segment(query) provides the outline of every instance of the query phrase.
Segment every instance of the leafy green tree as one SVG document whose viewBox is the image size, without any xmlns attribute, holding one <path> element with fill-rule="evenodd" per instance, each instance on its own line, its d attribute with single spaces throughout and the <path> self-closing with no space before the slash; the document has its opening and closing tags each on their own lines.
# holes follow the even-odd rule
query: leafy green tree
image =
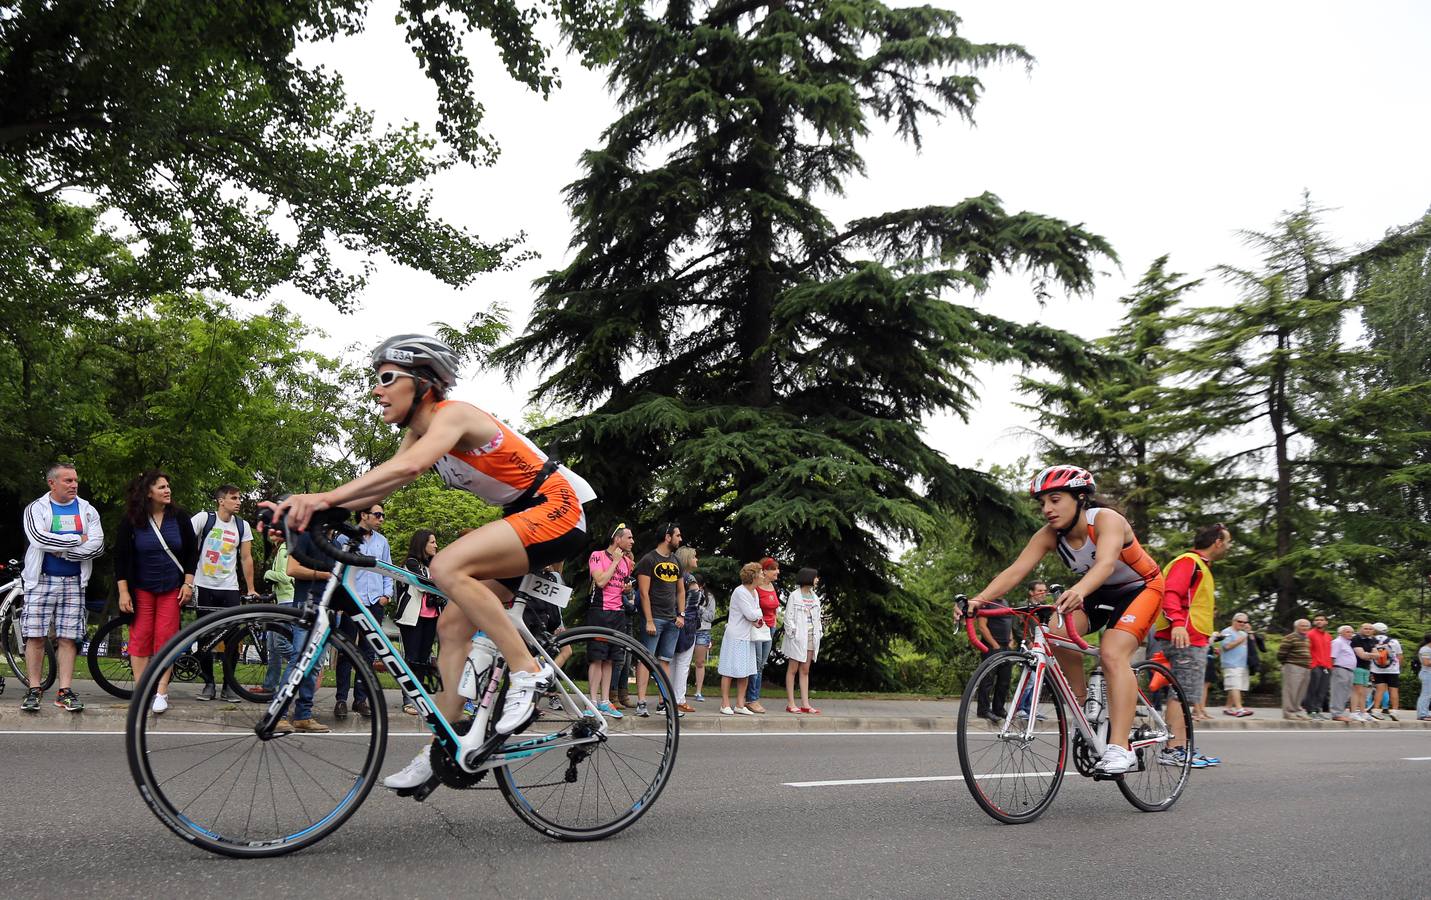
<svg viewBox="0 0 1431 900">
<path fill-rule="evenodd" d="M 1358 539 L 1318 501 L 1323 498 L 1322 475 L 1357 461 L 1349 455 L 1318 456 L 1314 448 L 1319 437 L 1346 430 L 1344 373 L 1363 371 L 1373 355 L 1368 348 L 1344 342 L 1341 329 L 1358 302 L 1348 289 L 1349 275 L 1360 268 L 1427 239 L 1431 232 L 1396 236 L 1356 256 L 1333 247 L 1321 230 L 1317 209 L 1306 199 L 1301 207 L 1285 214 L 1271 233 L 1247 233 L 1248 241 L 1264 255 L 1258 270 L 1222 266 L 1220 270 L 1240 290 L 1236 302 L 1227 306 L 1194 310 L 1179 320 L 1194 342 L 1168 370 L 1191 381 L 1183 399 L 1223 422 L 1226 428 L 1253 434 L 1256 445 L 1235 455 L 1246 464 L 1251 480 L 1239 537 L 1253 549 L 1230 567 L 1246 576 L 1248 593 L 1271 602 L 1273 625 L 1288 628 L 1310 598 L 1324 608 L 1356 604 L 1349 594 L 1355 584 L 1374 579 L 1377 560 L 1385 556 L 1385 548 Z"/>
<path fill-rule="evenodd" d="M 410 538 L 415 530 L 427 529 L 436 532 L 440 548 L 456 540 L 464 530 L 475 528 L 500 517 L 500 509 L 487 504 L 467 492 L 447 489 L 436 475 L 428 473 L 412 484 L 394 493 L 383 505 L 386 515 L 385 532 L 391 543 L 395 563 L 401 565 Z"/>
<path fill-rule="evenodd" d="M 489 163 L 498 149 L 481 127 L 484 108 L 472 91 L 473 79 L 462 36 L 479 31 L 494 41 L 511 76 L 545 96 L 558 80 L 537 29 L 543 18 L 560 17 L 579 48 L 598 55 L 605 8 L 587 0 L 435 0 L 400 0 L 398 18 L 419 63 L 436 88 L 440 116 L 435 139 L 413 124 L 381 129 L 370 114 L 348 102 L 338 75 L 297 59 L 300 42 L 330 40 L 360 33 L 368 24 L 372 0 L 118 0 L 90 3 L 5 0 L 0 9 L 0 177 L 8 199 L 43 220 L 48 207 L 77 192 L 124 215 L 127 240 L 142 246 L 145 268 L 178 281 L 169 289 L 212 290 L 246 297 L 286 282 L 344 308 L 352 301 L 379 253 L 458 285 L 500 264 L 516 240 L 489 242 L 434 217 L 423 180 L 458 162 Z M 333 252 L 339 246 L 358 266 L 345 265 Z"/>
<path fill-rule="evenodd" d="M 585 174 L 567 190 L 576 223 L 571 264 L 540 279 L 541 294 L 526 330 L 497 355 L 509 372 L 550 359 L 534 398 L 585 410 L 542 435 L 560 454 L 578 461 L 605 501 L 595 532 L 621 519 L 643 524 L 647 544 L 661 520 L 678 520 L 691 541 L 712 554 L 744 561 L 768 554 L 821 569 L 833 605 L 826 672 L 852 681 L 879 682 L 888 640 L 911 628 L 886 549 L 892 540 L 911 540 L 953 511 L 979 516 L 981 542 L 1007 535 L 1016 519 L 1006 494 L 984 476 L 952 465 L 924 442 L 922 417 L 945 410 L 965 415 L 976 397 L 970 369 L 980 361 L 1041 361 L 1063 370 L 1087 365 L 1083 342 L 1051 329 L 1013 324 L 952 296 L 979 293 L 996 272 L 1031 271 L 1040 290 L 1088 288 L 1095 257 L 1112 253 L 1102 239 L 1075 225 L 1032 213 L 1011 213 L 990 193 L 949 205 L 901 210 L 836 226 L 816 202 L 866 171 L 856 143 L 881 121 L 918 146 L 921 125 L 948 112 L 972 120 L 983 66 L 1030 59 L 1018 45 L 974 43 L 960 35 L 955 13 L 929 8 L 896 9 L 868 0 L 739 1 L 629 6 L 621 22 L 622 47 L 609 76 L 623 112 L 582 160 Z"/>
<path fill-rule="evenodd" d="M 1188 520 L 1201 505 L 1214 504 L 1237 486 L 1214 469 L 1198 448 L 1223 429 L 1222 421 L 1189 404 L 1170 405 L 1165 370 L 1179 348 L 1169 340 L 1177 324 L 1171 313 L 1201 281 L 1168 270 L 1168 256 L 1155 259 L 1130 295 L 1121 300 L 1127 310 L 1117 330 L 1092 342 L 1106 361 L 1090 376 L 1044 380 L 1022 377 L 1021 389 L 1035 399 L 1023 407 L 1036 413 L 1040 427 L 1052 432 L 1042 435 L 1042 451 L 1047 462 L 1066 461 L 1095 471 L 1101 491 L 1121 504 L 1137 534 L 1145 541 L 1184 535 L 1198 520 Z"/>
</svg>

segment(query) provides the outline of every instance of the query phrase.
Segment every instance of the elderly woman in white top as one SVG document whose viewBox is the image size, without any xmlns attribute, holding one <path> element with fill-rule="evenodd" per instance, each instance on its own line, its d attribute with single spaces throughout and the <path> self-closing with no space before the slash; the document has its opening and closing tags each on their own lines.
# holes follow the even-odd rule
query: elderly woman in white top
<svg viewBox="0 0 1431 900">
<path fill-rule="evenodd" d="M 797 588 L 787 596 L 785 611 L 784 636 L 780 651 L 788 658 L 786 682 L 788 702 L 786 712 L 791 713 L 819 714 L 820 710 L 811 706 L 809 698 L 809 675 L 811 664 L 817 659 L 822 632 L 821 600 L 816 590 L 819 581 L 817 569 L 806 567 L 797 573 Z M 797 674 L 800 686 L 801 704 L 797 706 L 795 699 L 795 685 Z"/>
<path fill-rule="evenodd" d="M 740 574 L 741 585 L 732 592 L 728 620 L 720 650 L 718 670 L 721 676 L 722 715 L 755 715 L 745 705 L 746 680 L 757 671 L 758 663 L 754 646 L 751 639 L 752 629 L 757 626 L 764 627 L 764 619 L 754 587 L 761 573 L 761 564 L 752 562 L 741 567 Z M 735 707 L 731 705 L 731 681 L 735 682 Z"/>
</svg>

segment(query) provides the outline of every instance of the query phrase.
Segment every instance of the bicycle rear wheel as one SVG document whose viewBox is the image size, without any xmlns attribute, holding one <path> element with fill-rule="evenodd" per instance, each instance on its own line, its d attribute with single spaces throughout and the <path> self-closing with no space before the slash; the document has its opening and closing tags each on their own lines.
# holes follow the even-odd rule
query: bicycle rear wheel
<svg viewBox="0 0 1431 900">
<path fill-rule="evenodd" d="M 957 723 L 957 738 L 960 767 L 966 786 L 979 806 L 993 818 L 1012 825 L 1033 821 L 1047 809 L 1057 794 L 1064 776 L 1068 753 L 1066 714 L 1047 672 L 1036 697 L 1031 697 L 1036 658 L 1021 651 L 1004 651 L 990 656 L 981 664 L 965 686 Z M 982 686 L 990 691 L 990 713 L 1006 713 L 998 725 L 977 718 L 975 700 Z M 1032 729 L 1027 728 L 1029 715 L 1034 717 Z"/>
<path fill-rule="evenodd" d="M 89 672 L 98 686 L 108 693 L 120 699 L 128 700 L 132 697 L 135 679 L 128 650 L 129 639 L 133 618 L 133 614 L 120 616 L 102 624 L 90 639 L 86 655 Z"/>
<path fill-rule="evenodd" d="M 1176 758 L 1163 755 L 1171 736 L 1168 720 L 1169 710 L 1166 703 L 1162 714 L 1153 709 L 1150 699 L 1153 693 L 1150 682 L 1156 676 L 1169 687 L 1169 700 L 1180 703 L 1180 717 L 1188 739 L 1185 747 L 1193 747 L 1191 705 L 1182 689 L 1165 666 L 1149 660 L 1132 666 L 1139 688 L 1130 738 L 1139 765 L 1116 781 L 1120 791 L 1138 809 L 1151 812 L 1166 810 L 1174 804 L 1186 786 L 1191 772 L 1191 755 L 1187 752 Z"/>
<path fill-rule="evenodd" d="M 550 699 L 538 698 L 539 718 L 506 745 L 554 743 L 556 747 L 510 763 L 496 770 L 498 786 L 516 814 L 530 826 L 551 837 L 569 841 L 598 840 L 619 833 L 647 812 L 667 784 L 675 762 L 679 738 L 679 723 L 672 687 L 653 656 L 637 641 L 619 632 L 599 627 L 579 627 L 564 632 L 555 639 L 553 657 L 564 648 L 573 651 L 563 670 L 586 675 L 590 661 L 589 648 L 600 643 L 604 652 L 616 647 L 630 652 L 632 662 L 644 664 L 651 672 L 655 694 L 650 718 L 627 717 L 618 721 L 608 721 L 608 734 L 589 743 L 571 744 L 572 740 L 597 734 L 595 721 L 584 707 L 576 709 L 556 691 L 557 710 L 550 707 Z M 573 676 L 578 690 L 589 689 L 588 683 Z M 655 699 L 664 701 L 664 710 L 658 710 Z"/>
<path fill-rule="evenodd" d="M 22 627 L 20 609 L 20 603 L 12 604 L 0 628 L 0 641 L 3 641 L 3 651 L 7 664 L 24 687 L 38 686 L 42 690 L 47 690 L 55 683 L 57 671 L 55 643 L 52 639 L 46 639 L 42 659 L 42 671 L 37 685 L 32 685 L 28 675 L 25 654 L 26 641 L 21 632 Z"/>
<path fill-rule="evenodd" d="M 332 632 L 326 638 L 329 647 L 352 663 L 356 678 L 368 691 L 374 715 L 352 718 L 331 733 L 274 734 L 265 739 L 256 732 L 267 711 L 267 705 L 176 704 L 160 717 L 151 714 L 159 674 L 196 644 L 209 648 L 247 628 L 281 627 L 302 632 L 301 613 L 282 606 L 249 605 L 202 618 L 166 643 L 140 681 L 129 709 L 126 742 L 130 771 L 145 802 L 166 827 L 205 850 L 239 858 L 284 855 L 317 842 L 341 826 L 361 805 L 379 777 L 386 742 L 387 722 L 384 698 L 371 669 L 352 645 Z"/>
</svg>

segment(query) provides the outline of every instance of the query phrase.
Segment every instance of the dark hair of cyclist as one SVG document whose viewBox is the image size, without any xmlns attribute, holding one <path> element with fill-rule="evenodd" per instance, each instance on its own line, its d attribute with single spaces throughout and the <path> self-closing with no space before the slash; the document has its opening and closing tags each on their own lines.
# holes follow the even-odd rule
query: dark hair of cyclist
<svg viewBox="0 0 1431 900">
<path fill-rule="evenodd" d="M 152 469 L 141 473 L 132 480 L 128 488 L 126 503 L 125 518 L 136 528 L 144 527 L 149 514 L 149 493 L 154 484 L 161 479 L 173 482 L 166 473 L 156 469 Z"/>
<path fill-rule="evenodd" d="M 798 570 L 796 577 L 796 582 L 797 586 L 805 587 L 814 585 L 815 580 L 818 576 L 818 570 L 813 567 L 805 567 Z"/>
<path fill-rule="evenodd" d="M 417 559 L 425 563 L 431 562 L 432 557 L 426 553 L 426 549 L 429 539 L 435 535 L 433 531 L 419 528 L 410 538 L 407 557 Z"/>
<path fill-rule="evenodd" d="M 1197 550 L 1204 550 L 1209 548 L 1219 540 L 1228 529 L 1221 522 L 1212 525 L 1204 526 L 1195 533 L 1193 544 L 1193 548 Z"/>
</svg>

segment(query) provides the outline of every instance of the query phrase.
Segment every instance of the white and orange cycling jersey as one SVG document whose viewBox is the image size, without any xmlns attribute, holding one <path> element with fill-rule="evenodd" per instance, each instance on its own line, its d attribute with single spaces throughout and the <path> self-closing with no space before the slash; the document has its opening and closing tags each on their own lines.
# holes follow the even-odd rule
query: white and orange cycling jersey
<svg viewBox="0 0 1431 900">
<path fill-rule="evenodd" d="M 522 497 L 537 479 L 548 459 L 547 455 L 528 439 L 485 411 L 479 410 L 496 424 L 497 434 L 484 445 L 472 449 L 454 448 L 434 464 L 434 468 L 447 486 L 468 491 L 488 503 L 505 507 Z M 596 494 L 587 482 L 563 464 L 550 473 L 539 489 L 543 502 L 504 517 L 516 530 L 525 547 L 558 538 L 575 528 L 585 530 L 586 522 L 583 505 L 595 499 Z M 460 402 L 451 400 L 438 403 L 437 408 Z"/>
</svg>

